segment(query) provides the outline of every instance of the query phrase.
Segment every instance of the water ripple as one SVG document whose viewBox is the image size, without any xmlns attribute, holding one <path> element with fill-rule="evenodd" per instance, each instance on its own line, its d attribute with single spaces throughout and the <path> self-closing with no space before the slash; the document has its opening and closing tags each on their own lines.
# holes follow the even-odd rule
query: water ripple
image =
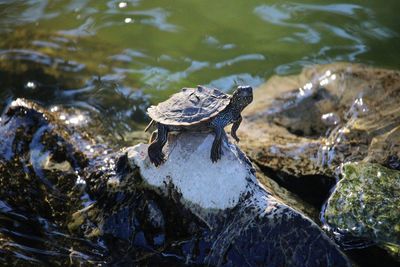
<svg viewBox="0 0 400 267">
<path fill-rule="evenodd" d="M 133 21 L 140 24 L 149 25 L 154 27 L 162 31 L 171 32 L 177 32 L 180 28 L 180 27 L 171 23 L 170 24 L 167 20 L 171 13 L 162 8 L 157 8 L 145 10 L 123 11 L 123 12 L 114 8 L 112 8 L 105 12 L 107 14 L 117 15 L 124 18 L 124 20 L 121 19 L 119 23 L 122 24 L 122 22 L 127 23 L 126 18 L 133 18 Z M 106 23 L 101 26 L 107 26 L 115 25 L 116 21 L 118 24 L 118 20 L 116 20 L 112 17 L 111 23 Z"/>
<path fill-rule="evenodd" d="M 70 36 L 83 37 L 92 36 L 96 34 L 96 31 L 94 26 L 95 22 L 94 19 L 89 17 L 90 18 L 87 18 L 83 24 L 76 28 L 68 30 L 60 30 L 58 34 Z"/>
<path fill-rule="evenodd" d="M 265 21 L 279 26 L 286 27 L 303 30 L 300 32 L 296 32 L 292 35 L 299 37 L 303 42 L 314 44 L 312 43 L 318 43 L 321 39 L 320 35 L 318 32 L 308 25 L 303 23 L 299 23 L 287 22 L 292 18 L 292 14 L 291 10 L 287 9 L 280 8 L 275 6 L 262 5 L 255 8 L 254 10 L 255 14 Z"/>
<path fill-rule="evenodd" d="M 223 68 L 227 66 L 231 66 L 232 65 L 243 61 L 258 60 L 264 60 L 267 58 L 263 55 L 259 54 L 250 54 L 246 55 L 241 55 L 231 59 L 215 64 L 215 67 L 218 69 Z"/>
</svg>

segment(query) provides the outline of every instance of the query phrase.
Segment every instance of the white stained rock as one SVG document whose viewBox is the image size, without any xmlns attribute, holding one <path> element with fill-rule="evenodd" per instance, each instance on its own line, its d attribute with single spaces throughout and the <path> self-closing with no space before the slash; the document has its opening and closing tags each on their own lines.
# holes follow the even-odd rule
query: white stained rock
<svg viewBox="0 0 400 267">
<path fill-rule="evenodd" d="M 231 144 L 224 143 L 222 150 L 223 154 L 220 160 L 216 163 L 212 163 L 210 158 L 211 148 L 214 139 L 214 135 L 205 133 L 182 133 L 178 135 L 170 135 L 167 143 L 163 150 L 167 159 L 161 166 L 155 167 L 149 160 L 147 150 L 148 144 L 139 144 L 128 149 L 128 157 L 132 165 L 139 167 L 142 178 L 150 185 L 166 191 L 168 185 L 173 185 L 176 190 L 182 194 L 182 202 L 196 205 L 205 209 L 225 209 L 234 207 L 238 202 L 243 193 L 247 192 L 250 188 L 249 181 L 253 184 L 257 182 L 255 177 L 252 173 L 250 164 L 241 156 L 238 148 Z"/>
</svg>

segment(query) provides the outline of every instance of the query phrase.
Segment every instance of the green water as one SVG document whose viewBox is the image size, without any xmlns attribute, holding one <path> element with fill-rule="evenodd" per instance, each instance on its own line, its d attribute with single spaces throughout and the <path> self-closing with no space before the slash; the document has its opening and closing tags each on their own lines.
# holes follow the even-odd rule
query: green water
<svg viewBox="0 0 400 267">
<path fill-rule="evenodd" d="M 348 61 L 399 69 L 400 47 L 399 29 L 400 25 L 396 10 L 400 10 L 400 1 L 295 1 L 212 1 L 206 0 L 142 1 L 138 0 L 126 1 L 46 1 L 32 0 L 28 1 L 0 1 L 0 99 L 3 105 L 17 97 L 25 97 L 41 102 L 44 106 L 60 105 L 74 108 L 80 112 L 96 112 L 107 118 L 103 122 L 111 132 L 118 131 L 123 140 L 131 130 L 141 129 L 146 121 L 145 110 L 147 106 L 164 99 L 184 86 L 209 85 L 229 92 L 238 84 L 260 85 L 273 74 L 285 75 L 299 72 L 303 66 L 340 61 Z"/>
</svg>

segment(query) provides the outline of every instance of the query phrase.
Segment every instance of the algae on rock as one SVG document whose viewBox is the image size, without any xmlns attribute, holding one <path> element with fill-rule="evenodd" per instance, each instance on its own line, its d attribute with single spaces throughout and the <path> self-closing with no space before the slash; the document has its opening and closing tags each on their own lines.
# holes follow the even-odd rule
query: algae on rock
<svg viewBox="0 0 400 267">
<path fill-rule="evenodd" d="M 327 203 L 324 217 L 328 225 L 340 233 L 348 233 L 354 236 L 371 240 L 384 247 L 394 254 L 400 253 L 400 171 L 389 169 L 375 163 L 363 163 L 348 163 L 343 166 L 343 179 L 339 181 L 335 190 Z"/>
</svg>

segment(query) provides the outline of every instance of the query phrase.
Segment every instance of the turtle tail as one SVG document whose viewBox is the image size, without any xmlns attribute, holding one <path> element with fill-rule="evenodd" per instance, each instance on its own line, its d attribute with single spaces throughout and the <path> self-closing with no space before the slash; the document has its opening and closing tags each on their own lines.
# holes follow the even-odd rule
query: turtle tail
<svg viewBox="0 0 400 267">
<path fill-rule="evenodd" d="M 146 127 L 144 130 L 146 132 L 155 124 L 154 120 L 151 120 L 151 121 Z"/>
</svg>

